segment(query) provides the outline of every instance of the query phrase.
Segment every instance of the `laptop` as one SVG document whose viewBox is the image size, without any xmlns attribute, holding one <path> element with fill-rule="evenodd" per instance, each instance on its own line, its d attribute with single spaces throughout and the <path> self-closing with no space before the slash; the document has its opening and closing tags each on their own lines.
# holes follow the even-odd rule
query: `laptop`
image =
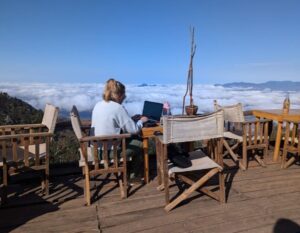
<svg viewBox="0 0 300 233">
<path fill-rule="evenodd" d="M 144 123 L 144 127 L 151 127 L 157 124 L 160 120 L 162 113 L 163 108 L 163 104 L 161 103 L 154 102 L 150 101 L 144 101 L 143 112 L 142 110 L 142 115 L 136 114 L 138 115 L 133 116 L 133 119 L 134 121 L 138 121 L 139 120 L 141 116 L 146 116 L 148 119 L 148 121 Z"/>
<path fill-rule="evenodd" d="M 148 101 L 144 101 L 144 103 L 142 115 L 148 117 L 149 120 L 152 121 L 159 122 L 161 117 L 163 108 L 163 104 L 161 103 L 154 102 Z"/>
</svg>

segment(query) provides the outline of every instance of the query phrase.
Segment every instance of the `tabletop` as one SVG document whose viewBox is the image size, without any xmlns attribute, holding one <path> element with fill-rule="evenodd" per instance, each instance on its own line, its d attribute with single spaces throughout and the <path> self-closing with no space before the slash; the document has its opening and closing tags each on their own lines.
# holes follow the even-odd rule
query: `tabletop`
<svg viewBox="0 0 300 233">
<path fill-rule="evenodd" d="M 296 121 L 297 119 L 300 120 L 300 109 L 290 109 L 288 113 L 283 113 L 283 110 L 281 109 L 262 109 L 260 110 L 252 110 L 252 114 L 256 116 L 270 119 L 274 120 L 281 121 L 283 120 L 284 116 L 294 117 Z"/>
</svg>

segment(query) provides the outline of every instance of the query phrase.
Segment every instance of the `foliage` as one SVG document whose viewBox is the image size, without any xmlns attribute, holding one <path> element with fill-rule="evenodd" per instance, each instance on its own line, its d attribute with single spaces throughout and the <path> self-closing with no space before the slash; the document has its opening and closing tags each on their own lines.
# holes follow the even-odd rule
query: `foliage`
<svg viewBox="0 0 300 233">
<path fill-rule="evenodd" d="M 78 151 L 79 145 L 78 141 L 75 135 L 71 129 L 65 129 L 61 130 L 57 130 L 50 146 L 50 163 L 53 164 L 70 163 L 68 162 L 78 161 L 80 156 Z"/>
<path fill-rule="evenodd" d="M 42 117 L 43 115 L 43 111 L 39 110 L 37 110 L 27 103 L 19 99 L 12 97 L 11 97 L 6 93 L 4 93 L 0 92 L 0 123 L 1 125 L 12 124 L 17 124 L 36 123 L 41 122 Z"/>
<path fill-rule="evenodd" d="M 0 125 L 15 124 L 24 124 L 41 123 L 43 115 L 43 111 L 36 109 L 27 103 L 17 98 L 12 97 L 5 93 L 0 92 Z M 56 127 L 54 136 L 52 141 L 50 145 L 50 163 L 53 164 L 69 163 L 70 162 L 78 161 L 79 157 L 79 150 L 78 152 L 79 145 L 74 133 L 69 124 L 62 127 Z M 57 120 L 61 122 L 61 119 Z M 60 124 L 58 122 L 57 126 Z"/>
</svg>

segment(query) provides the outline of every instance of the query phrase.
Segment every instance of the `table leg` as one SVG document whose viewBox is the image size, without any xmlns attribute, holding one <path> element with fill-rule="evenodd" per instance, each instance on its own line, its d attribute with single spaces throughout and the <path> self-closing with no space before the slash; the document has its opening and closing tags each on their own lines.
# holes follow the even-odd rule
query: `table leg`
<svg viewBox="0 0 300 233">
<path fill-rule="evenodd" d="M 165 144 L 163 144 L 162 160 L 163 172 L 163 181 L 165 192 L 165 199 L 166 205 L 168 205 L 170 201 L 169 200 L 169 183 L 168 166 L 168 162 L 167 149 L 167 145 Z"/>
<path fill-rule="evenodd" d="M 157 173 L 158 185 L 159 187 L 162 183 L 162 179 L 161 166 L 162 148 L 161 150 L 162 145 L 158 140 L 157 138 L 156 140 L 156 152 L 157 168 Z"/>
<path fill-rule="evenodd" d="M 281 138 L 282 130 L 282 122 L 278 122 L 277 131 L 275 146 L 274 150 L 273 161 L 276 162 L 278 160 L 280 147 Z"/>
<path fill-rule="evenodd" d="M 149 183 L 149 162 L 148 147 L 149 141 L 148 143 L 148 138 L 144 138 L 143 140 L 143 144 L 144 158 L 144 177 L 145 183 Z"/>
</svg>

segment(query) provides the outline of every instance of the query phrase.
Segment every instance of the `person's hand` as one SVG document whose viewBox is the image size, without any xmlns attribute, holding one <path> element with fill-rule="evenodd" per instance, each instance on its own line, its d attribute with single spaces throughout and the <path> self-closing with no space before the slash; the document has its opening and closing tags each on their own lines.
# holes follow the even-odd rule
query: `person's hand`
<svg viewBox="0 0 300 233">
<path fill-rule="evenodd" d="M 143 122 L 143 123 L 148 121 L 148 117 L 142 116 L 140 120 Z"/>
</svg>

